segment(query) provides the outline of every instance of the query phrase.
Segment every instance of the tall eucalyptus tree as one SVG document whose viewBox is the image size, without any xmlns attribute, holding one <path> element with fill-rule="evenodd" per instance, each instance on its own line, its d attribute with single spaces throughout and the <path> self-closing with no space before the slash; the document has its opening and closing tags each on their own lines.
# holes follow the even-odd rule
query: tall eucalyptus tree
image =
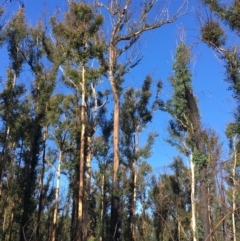
<svg viewBox="0 0 240 241">
<path fill-rule="evenodd" d="M 59 51 L 65 59 L 60 67 L 62 71 L 65 84 L 69 87 L 73 89 L 76 96 L 76 119 L 78 127 L 75 132 L 79 133 L 79 158 L 78 169 L 76 173 L 78 178 L 77 209 L 78 210 L 76 232 L 74 240 L 87 240 L 87 229 L 83 226 L 87 224 L 87 214 L 84 216 L 84 210 L 88 210 L 86 200 L 88 200 L 86 188 L 89 182 L 85 177 L 86 169 L 89 171 L 91 159 L 91 147 L 92 137 L 96 129 L 96 111 L 98 103 L 95 87 L 102 72 L 101 68 L 99 68 L 90 65 L 90 60 L 97 60 L 98 57 L 103 54 L 104 46 L 103 42 L 99 41 L 98 32 L 103 22 L 103 15 L 95 14 L 92 8 L 84 3 L 69 2 L 69 10 L 64 17 L 64 21 L 58 22 L 56 17 L 52 18 L 52 26 L 55 39 L 55 43 Z"/>
<path fill-rule="evenodd" d="M 149 0 L 137 3 L 137 5 L 131 0 L 126 0 L 123 2 L 119 0 L 111 0 L 108 4 L 102 3 L 100 0 L 96 1 L 97 6 L 105 9 L 110 16 L 111 22 L 107 29 L 111 26 L 109 36 L 106 37 L 106 42 L 108 47 L 106 59 L 103 56 L 101 63 L 105 68 L 108 74 L 114 99 L 113 128 L 113 168 L 112 195 L 111 214 L 110 241 L 120 239 L 120 225 L 121 221 L 119 217 L 119 203 L 120 199 L 119 194 L 119 179 L 118 174 L 120 162 L 120 154 L 119 150 L 120 136 L 120 102 L 122 91 L 122 86 L 124 75 L 137 65 L 140 60 L 133 53 L 128 55 L 131 56 L 123 61 L 123 55 L 127 52 L 131 53 L 131 50 L 143 33 L 151 30 L 156 29 L 173 22 L 184 14 L 186 13 L 187 0 L 183 0 L 176 12 L 171 16 L 168 15 L 168 7 L 163 7 L 155 14 L 158 14 L 154 21 L 151 21 L 149 17 L 157 6 L 157 1 L 153 0 Z"/>
<path fill-rule="evenodd" d="M 191 74 L 189 70 L 190 58 L 190 51 L 183 41 L 178 46 L 176 51 L 175 60 L 173 67 L 174 74 L 169 78 L 174 90 L 172 99 L 168 104 L 167 109 L 174 119 L 170 121 L 170 128 L 169 126 L 170 135 L 174 138 L 169 140 L 169 142 L 178 148 L 183 153 L 190 157 L 191 171 L 191 196 L 192 218 L 192 222 L 193 240 L 197 240 L 196 206 L 195 199 L 195 190 L 196 182 L 195 178 L 196 166 L 199 171 L 200 185 L 200 189 L 199 193 L 200 197 L 199 213 L 204 232 L 204 237 L 206 241 L 208 240 L 210 232 L 209 214 L 208 207 L 207 169 L 207 161 L 208 161 L 204 145 L 204 140 L 202 137 L 203 131 L 196 98 L 193 94 L 191 79 Z"/>
</svg>

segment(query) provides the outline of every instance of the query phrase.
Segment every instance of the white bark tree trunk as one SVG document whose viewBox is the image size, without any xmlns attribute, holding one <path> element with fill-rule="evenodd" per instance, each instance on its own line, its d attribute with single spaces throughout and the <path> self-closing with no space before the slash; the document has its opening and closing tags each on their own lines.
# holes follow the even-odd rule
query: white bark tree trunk
<svg viewBox="0 0 240 241">
<path fill-rule="evenodd" d="M 191 215 L 192 213 L 191 221 L 193 237 L 193 241 L 197 241 L 196 234 L 197 236 L 196 227 L 196 211 L 195 194 L 195 164 L 193 162 L 193 158 L 191 153 L 190 159 L 191 175 Z"/>
<path fill-rule="evenodd" d="M 82 98 L 81 115 L 80 119 L 81 123 L 81 127 L 80 146 L 80 153 L 79 174 L 79 187 L 78 194 L 79 192 L 78 201 L 78 232 L 76 241 L 83 241 L 83 224 L 84 196 L 84 188 L 85 160 L 85 140 L 86 122 L 85 118 L 86 106 L 85 97 L 86 99 L 85 86 L 85 82 L 86 84 L 85 77 L 85 68 L 86 67 L 82 66 L 82 81 L 81 85 L 82 89 Z"/>
<path fill-rule="evenodd" d="M 56 191 L 55 196 L 55 203 L 53 217 L 53 222 L 52 237 L 51 241 L 55 241 L 56 239 L 57 220 L 58 211 L 59 201 L 60 182 L 61 169 L 62 155 L 62 150 L 60 150 L 59 154 L 58 163 L 58 167 L 56 171 L 57 173 Z"/>
<path fill-rule="evenodd" d="M 236 178 L 236 171 L 237 159 L 237 155 L 236 142 L 236 138 L 238 137 L 235 137 L 234 144 L 234 155 L 233 160 L 232 177 L 233 182 L 232 197 L 232 225 L 233 241 L 237 241 L 236 232 L 236 226 L 235 217 L 236 201 Z"/>
</svg>

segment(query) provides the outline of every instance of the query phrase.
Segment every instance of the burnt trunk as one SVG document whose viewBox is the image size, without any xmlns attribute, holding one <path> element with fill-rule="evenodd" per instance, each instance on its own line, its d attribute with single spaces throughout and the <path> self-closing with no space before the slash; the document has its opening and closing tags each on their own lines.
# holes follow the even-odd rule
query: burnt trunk
<svg viewBox="0 0 240 241">
<path fill-rule="evenodd" d="M 208 196 L 208 192 L 207 171 L 207 163 L 206 163 L 201 166 L 199 171 L 200 175 L 200 212 L 199 212 L 202 225 L 204 233 L 204 241 L 209 241 L 210 239 L 210 226 L 208 202 L 209 197 Z M 206 155 L 206 152 L 204 146 L 204 141 L 202 137 L 202 131 L 200 121 L 200 116 L 198 110 L 197 104 L 195 98 L 192 93 L 192 92 L 189 88 L 185 87 L 185 93 L 189 111 L 190 116 L 190 120 L 193 126 L 193 133 L 192 133 L 194 144 L 195 142 L 195 147 L 198 151 L 204 155 Z"/>
<path fill-rule="evenodd" d="M 205 166 L 200 169 L 200 218 L 202 225 L 204 233 L 204 241 L 209 241 L 210 239 L 210 224 L 209 220 L 208 201 L 208 194 L 207 175 L 207 166 Z"/>
<path fill-rule="evenodd" d="M 40 181 L 40 191 L 38 207 L 37 225 L 36 232 L 36 241 L 39 241 L 40 239 L 40 226 L 41 218 L 43 207 L 43 199 L 44 193 L 43 186 L 45 170 L 45 164 L 46 146 L 47 133 L 47 129 L 45 126 L 44 130 L 43 141 L 43 148 L 42 165 Z"/>
<path fill-rule="evenodd" d="M 38 159 L 40 148 L 41 135 L 42 135 L 41 131 L 41 127 L 38 123 L 38 119 L 36 122 L 32 124 L 33 132 L 33 136 L 31 142 L 30 150 L 28 152 L 24 153 L 25 157 L 25 161 L 23 186 L 24 187 L 23 194 L 23 201 L 22 199 L 23 207 L 23 211 L 21 217 L 20 230 L 19 241 L 24 241 L 32 236 L 33 230 L 32 231 L 31 220 L 32 216 L 35 209 L 35 204 L 33 198 L 34 193 L 36 184 L 37 177 L 36 168 L 38 164 Z"/>
<path fill-rule="evenodd" d="M 136 211 L 137 187 L 137 166 L 135 162 L 133 162 L 132 167 L 132 175 L 131 180 L 132 184 L 132 188 L 130 206 L 130 223 L 130 240 L 132 241 L 136 241 Z"/>
</svg>

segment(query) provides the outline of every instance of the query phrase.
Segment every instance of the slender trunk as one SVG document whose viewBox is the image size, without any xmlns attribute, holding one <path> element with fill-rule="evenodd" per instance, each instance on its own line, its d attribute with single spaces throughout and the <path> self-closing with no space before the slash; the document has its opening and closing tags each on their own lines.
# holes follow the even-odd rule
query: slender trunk
<svg viewBox="0 0 240 241">
<path fill-rule="evenodd" d="M 222 205 L 221 210 L 221 218 L 225 218 L 224 217 L 227 213 L 226 209 L 227 205 L 226 204 L 225 189 L 223 181 L 221 184 L 221 207 Z M 226 225 L 227 227 L 225 219 L 223 219 L 222 226 L 222 234 L 223 240 L 227 240 L 227 230 Z"/>
<path fill-rule="evenodd" d="M 13 226 L 14 215 L 15 211 L 14 213 L 15 206 L 14 208 L 14 202 L 11 202 L 8 197 L 7 200 L 4 202 L 9 202 L 9 209 L 5 210 L 5 208 L 3 209 L 1 217 L 3 218 L 2 223 L 2 231 L 0 236 L 2 241 L 8 240 L 7 239 L 7 234 L 9 234 L 11 235 L 12 226 Z M 4 203 L 3 205 L 5 205 Z M 10 215 L 10 219 L 9 217 Z"/>
<path fill-rule="evenodd" d="M 5 240 L 5 235 L 6 231 L 5 226 L 5 210 L 7 205 L 5 205 L 9 202 L 8 199 L 8 194 L 5 194 L 5 198 L 4 196 L 2 200 L 3 190 L 3 178 L 5 170 L 5 164 L 6 166 L 9 151 L 7 150 L 9 149 L 8 145 L 8 141 L 9 137 L 10 129 L 8 126 L 6 130 L 5 139 L 3 144 L 3 148 L 1 153 L 0 166 L 0 201 L 2 205 L 0 215 L 0 219 L 2 219 L 2 226 L 3 240 Z M 9 174 L 7 178 L 11 177 L 11 174 Z"/>
<path fill-rule="evenodd" d="M 131 237 L 131 241 L 136 241 L 136 210 L 137 192 L 137 166 L 136 162 L 133 162 L 132 167 L 132 186 L 133 184 L 132 196 L 131 201 L 132 201 L 130 205 L 131 205 L 130 216 L 130 225 Z"/>
<path fill-rule="evenodd" d="M 8 152 L 8 142 L 10 131 L 10 127 L 8 127 L 6 128 L 5 139 L 3 145 L 3 147 L 1 155 L 0 172 L 0 199 L 1 201 L 2 193 L 3 179 L 3 175 L 5 170 L 5 166 L 7 162 Z"/>
<path fill-rule="evenodd" d="M 210 227 L 210 233 L 212 233 L 212 234 L 210 237 L 210 241 L 215 240 L 214 236 L 214 232 L 213 234 L 212 231 L 213 226 L 212 222 L 211 209 L 211 200 L 210 196 L 211 196 L 209 184 L 208 185 L 207 189 L 208 187 L 208 216 L 209 214 L 208 218 Z"/>
<path fill-rule="evenodd" d="M 100 237 L 99 241 L 104 241 L 105 239 L 104 231 L 105 225 L 104 217 L 105 209 L 105 173 L 103 172 L 101 179 L 101 202 L 100 219 Z"/>
<path fill-rule="evenodd" d="M 57 179 L 56 186 L 55 199 L 55 203 L 53 217 L 52 231 L 51 238 L 52 236 L 51 241 L 55 241 L 57 239 L 56 234 L 57 236 L 56 230 L 57 232 L 57 218 L 59 202 L 59 198 L 60 184 L 61 167 L 62 157 L 62 150 L 60 150 L 59 155 L 58 162 L 59 160 L 57 171 Z"/>
<path fill-rule="evenodd" d="M 216 236 L 217 238 L 217 240 L 225 240 L 225 221 L 224 216 L 225 210 L 225 195 L 224 180 L 225 180 L 223 177 L 223 168 L 220 168 L 219 172 L 221 172 L 218 174 L 219 178 L 218 177 L 216 178 L 217 186 L 218 192 L 217 190 L 218 195 L 217 199 L 219 200 L 219 210 L 217 214 L 218 215 L 218 219 L 221 220 L 222 218 L 222 222 L 220 226 L 219 225 L 219 230 Z"/>
<path fill-rule="evenodd" d="M 132 201 L 130 205 L 131 205 L 130 218 L 130 223 L 131 239 L 132 241 L 136 241 L 136 211 L 137 193 L 137 162 L 135 159 L 132 164 L 132 197 L 131 201 Z M 138 151 L 138 145 L 139 135 L 138 128 L 137 128 L 135 136 L 135 140 L 134 151 L 136 155 Z"/>
<path fill-rule="evenodd" d="M 113 188 L 112 192 L 111 213 L 110 236 L 110 240 L 116 241 L 119 237 L 119 233 L 118 231 L 120 223 L 119 222 L 119 180 L 118 176 L 119 164 L 119 116 L 120 108 L 119 100 L 115 100 L 114 113 L 114 119 L 113 144 L 114 144 L 113 148 L 114 153 L 113 160 L 113 184 L 112 188 Z"/>
<path fill-rule="evenodd" d="M 143 211 L 142 218 L 143 216 L 141 224 L 143 225 L 141 225 L 142 237 L 143 241 L 147 240 L 146 239 L 145 236 L 146 238 L 146 227 L 147 225 L 145 220 L 146 218 L 145 219 L 146 214 L 145 216 L 145 211 Z"/>
<path fill-rule="evenodd" d="M 109 73 L 110 77 L 110 81 L 114 98 L 114 107 L 113 130 L 113 175 L 112 190 L 111 211 L 110 234 L 110 241 L 114 241 L 119 239 L 120 236 L 119 231 L 120 226 L 119 219 L 119 180 L 118 176 L 119 164 L 119 138 L 120 118 L 119 120 L 120 114 L 120 104 L 119 95 L 117 87 L 117 84 L 114 76 L 114 72 L 116 56 L 116 50 L 115 46 L 110 46 L 110 51 L 109 66 L 110 70 Z"/>
<path fill-rule="evenodd" d="M 236 225 L 235 218 L 236 201 L 236 178 L 235 180 L 236 176 L 236 172 L 237 158 L 237 152 L 235 142 L 234 144 L 234 161 L 232 171 L 233 186 L 232 191 L 232 225 L 233 241 L 237 241 Z"/>
<path fill-rule="evenodd" d="M 14 217 L 14 212 L 12 211 L 11 214 L 11 216 L 9 228 L 9 239 L 10 241 L 13 239 L 11 238 L 13 231 L 12 233 L 13 227 L 14 221 L 13 223 Z M 13 203 L 12 209 L 13 211 L 14 209 L 14 205 Z"/>
<path fill-rule="evenodd" d="M 195 164 L 193 162 L 192 157 L 192 153 L 190 159 L 191 175 L 191 216 L 192 214 L 191 221 L 193 237 L 193 241 L 197 241 L 197 239 L 196 234 L 197 236 L 196 227 L 196 211 L 195 194 Z"/>
<path fill-rule="evenodd" d="M 5 169 L 5 166 L 7 162 L 9 150 L 9 144 L 8 142 L 10 133 L 10 129 L 8 121 L 9 117 L 9 112 L 13 110 L 9 110 L 7 106 L 8 111 L 7 109 L 6 113 L 7 113 L 5 117 L 6 122 L 5 125 L 5 136 L 3 141 L 3 145 L 1 154 L 0 167 L 0 201 L 2 196 L 2 195 L 3 177 Z M 12 92 L 10 98 L 10 103 L 13 102 L 13 92 L 16 84 L 16 80 L 17 76 L 16 74 L 13 75 L 12 86 L 11 85 Z"/>
<path fill-rule="evenodd" d="M 90 192 L 91 180 L 91 166 L 92 154 L 91 149 L 92 141 L 92 137 L 89 137 L 88 135 L 87 140 L 87 145 L 86 162 L 86 180 L 87 196 L 89 197 Z"/>
<path fill-rule="evenodd" d="M 5 166 L 7 162 L 8 152 L 8 141 L 10 130 L 10 129 L 11 128 L 7 127 L 5 135 L 5 139 L 3 144 L 3 148 L 1 153 L 0 168 L 0 195 L 1 209 L 1 214 L 0 212 L 1 218 L 3 214 L 5 217 L 5 210 L 6 206 L 4 197 L 2 201 L 3 189 L 3 178 L 5 170 Z M 4 241 L 5 239 L 5 219 L 1 222 L 3 223 L 2 230 L 3 235 L 2 236 Z"/>
<path fill-rule="evenodd" d="M 181 241 L 181 224 L 179 215 L 177 215 L 177 221 L 178 229 L 177 227 L 178 235 L 178 241 Z"/>
<path fill-rule="evenodd" d="M 22 211 L 20 225 L 20 230 L 19 241 L 25 241 L 33 234 L 34 230 L 32 230 L 31 223 L 30 221 L 35 209 L 33 198 L 37 179 L 37 172 L 36 168 L 38 164 L 38 158 L 41 142 L 42 133 L 42 129 L 39 123 L 39 118 L 33 126 L 33 135 L 32 140 L 30 145 L 30 149 L 27 153 L 25 160 L 24 158 L 25 163 L 25 167 L 24 186 L 22 205 Z"/>
<path fill-rule="evenodd" d="M 6 233 L 5 234 L 6 226 L 6 222 L 7 216 L 6 218 L 7 215 L 4 209 L 3 213 L 4 214 L 0 216 L 3 217 L 2 224 L 2 235 L 0 237 L 2 237 L 2 241 L 5 241 L 5 237 Z"/>
<path fill-rule="evenodd" d="M 210 227 L 208 209 L 208 201 L 207 182 L 207 166 L 203 166 L 200 170 L 200 217 L 203 228 L 204 234 L 204 241 L 209 241 L 210 239 Z"/>
<path fill-rule="evenodd" d="M 39 241 L 40 239 L 40 227 L 41 217 L 43 206 L 43 197 L 44 193 L 43 187 L 43 183 L 45 171 L 45 161 L 46 143 L 47 133 L 47 129 L 45 126 L 43 136 L 43 148 L 42 165 L 41 174 L 39 186 L 40 186 L 40 193 L 38 207 L 37 225 L 36 232 L 36 241 Z"/>
<path fill-rule="evenodd" d="M 73 202 L 72 206 L 71 221 L 70 237 L 70 239 L 71 241 L 75 241 L 76 240 L 77 226 L 77 198 L 76 200 L 75 192 L 73 192 L 72 202 Z"/>
<path fill-rule="evenodd" d="M 85 68 L 83 65 L 82 70 L 82 81 L 81 85 L 82 89 L 82 97 L 81 116 L 81 120 L 80 118 L 81 123 L 81 127 L 80 146 L 80 154 L 79 173 L 79 177 L 78 204 L 78 232 L 76 241 L 83 241 L 83 224 L 84 196 L 84 176 L 85 170 L 84 172 L 85 166 L 85 132 L 86 128 L 85 113 L 86 109 L 85 96 Z"/>
<path fill-rule="evenodd" d="M 211 231 L 210 225 L 209 214 L 209 210 L 208 205 L 209 201 L 208 190 L 208 173 L 207 175 L 208 169 L 208 165 L 206 162 L 205 164 L 201 166 L 199 171 L 200 181 L 200 190 L 199 194 L 200 198 L 200 203 L 199 207 L 200 211 L 199 210 L 200 216 L 200 218 L 203 229 L 204 235 L 204 241 L 210 241 L 211 239 L 210 231 Z M 201 130 L 199 127 L 199 131 L 197 135 L 197 143 L 198 149 L 202 154 L 206 154 L 204 146 L 203 140 L 201 137 Z"/>
<path fill-rule="evenodd" d="M 87 145 L 85 149 L 86 149 L 86 156 L 85 175 L 85 184 L 84 203 L 84 219 L 83 240 L 87 240 L 88 235 L 89 237 L 88 230 L 90 230 L 89 224 L 90 226 L 89 209 L 89 202 L 91 183 L 91 167 L 92 151 L 91 153 L 92 137 L 90 136 L 87 137 L 87 141 L 86 143 Z"/>
<path fill-rule="evenodd" d="M 78 233 L 78 199 L 79 195 L 78 191 L 79 191 L 78 185 L 79 181 L 79 163 L 76 163 L 75 168 L 76 171 L 70 177 L 70 185 L 72 188 L 72 199 L 71 218 L 70 236 L 70 240 L 72 241 L 76 241 Z M 80 143 L 77 139 L 76 142 L 76 149 L 80 150 Z M 75 158 L 74 154 L 70 154 L 70 159 L 72 160 L 76 159 Z M 75 124 L 74 128 L 77 129 L 77 127 L 78 123 L 76 121 Z M 76 114 L 78 118 L 78 111 Z"/>
</svg>

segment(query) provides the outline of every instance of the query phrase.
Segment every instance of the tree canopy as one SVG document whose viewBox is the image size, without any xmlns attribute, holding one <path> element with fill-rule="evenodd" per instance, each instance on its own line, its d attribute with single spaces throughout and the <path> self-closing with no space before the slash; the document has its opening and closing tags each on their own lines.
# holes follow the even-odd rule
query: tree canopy
<svg viewBox="0 0 240 241">
<path fill-rule="evenodd" d="M 39 18 L 28 11 L 31 4 L 16 0 L 0 1 L 0 47 L 1 54 L 0 79 L 0 241 L 95 241 L 171 241 L 221 241 L 230 240 L 237 241 L 240 237 L 239 197 L 240 165 L 239 155 L 240 145 L 239 133 L 240 127 L 240 95 L 239 21 L 240 1 L 196 1 L 199 7 L 192 11 L 193 1 L 159 2 L 154 0 L 134 1 L 130 0 L 90 1 L 67 1 L 53 11 L 38 12 Z M 222 102 L 216 104 L 203 99 L 202 88 L 211 89 L 223 101 L 228 92 L 232 97 L 233 105 L 226 106 L 229 117 L 224 128 L 218 129 L 218 123 L 210 125 Z M 207 80 L 198 78 L 195 68 L 199 68 L 195 57 L 199 46 L 203 46 L 202 56 L 212 56 L 207 65 L 202 63 Z M 188 22 L 195 21 L 194 42 L 189 34 Z M 217 84 L 212 87 L 211 74 L 220 71 L 216 78 Z M 224 80 L 228 87 L 220 92 L 220 85 Z M 206 118 L 205 110 L 209 105 L 212 109 Z M 174 42 L 174 49 L 169 48 L 168 42 Z M 222 66 L 218 70 L 213 70 L 216 63 Z M 165 152 L 168 160 L 159 154 Z M 163 142 L 170 147 L 164 150 Z M 221 118 L 227 120 L 223 112 Z"/>
</svg>

